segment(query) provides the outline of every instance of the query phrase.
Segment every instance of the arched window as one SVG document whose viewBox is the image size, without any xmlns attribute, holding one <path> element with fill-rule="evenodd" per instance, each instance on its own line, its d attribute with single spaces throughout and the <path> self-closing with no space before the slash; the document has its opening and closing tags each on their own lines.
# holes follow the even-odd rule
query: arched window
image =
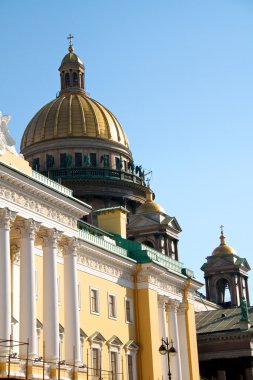
<svg viewBox="0 0 253 380">
<path fill-rule="evenodd" d="M 219 279 L 216 285 L 217 293 L 217 303 L 223 305 L 227 305 L 228 307 L 231 303 L 231 298 L 230 287 L 229 283 L 226 279 L 222 278 L 223 279 Z"/>
<path fill-rule="evenodd" d="M 69 73 L 66 73 L 65 78 L 65 84 L 66 88 L 70 87 L 70 77 Z"/>
<path fill-rule="evenodd" d="M 76 72 L 74 72 L 73 75 L 73 84 L 74 86 L 78 86 L 78 76 Z"/>
</svg>

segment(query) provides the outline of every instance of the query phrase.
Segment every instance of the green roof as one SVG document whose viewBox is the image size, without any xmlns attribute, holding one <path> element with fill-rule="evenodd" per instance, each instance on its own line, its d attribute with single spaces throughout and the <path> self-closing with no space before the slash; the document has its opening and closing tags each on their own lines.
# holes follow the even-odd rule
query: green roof
<svg viewBox="0 0 253 380">
<path fill-rule="evenodd" d="M 227 331 L 240 330 L 241 308 L 237 307 L 238 308 L 232 308 L 215 310 L 199 312 L 195 314 L 196 318 L 196 322 L 197 334 L 207 334 L 214 333 L 223 332 Z M 249 315 L 249 319 L 251 326 L 253 323 L 253 307 L 249 307 L 248 310 Z"/>
</svg>

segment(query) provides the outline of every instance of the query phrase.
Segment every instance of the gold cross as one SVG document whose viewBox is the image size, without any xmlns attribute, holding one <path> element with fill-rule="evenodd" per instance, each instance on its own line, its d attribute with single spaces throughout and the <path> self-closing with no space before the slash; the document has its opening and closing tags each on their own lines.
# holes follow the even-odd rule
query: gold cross
<svg viewBox="0 0 253 380">
<path fill-rule="evenodd" d="M 66 38 L 69 39 L 69 51 L 72 52 L 73 52 L 72 38 L 73 40 L 74 36 L 70 33 L 68 37 Z"/>
<path fill-rule="evenodd" d="M 220 226 L 221 232 L 221 234 L 223 234 L 223 230 L 224 226 L 222 225 Z"/>
</svg>

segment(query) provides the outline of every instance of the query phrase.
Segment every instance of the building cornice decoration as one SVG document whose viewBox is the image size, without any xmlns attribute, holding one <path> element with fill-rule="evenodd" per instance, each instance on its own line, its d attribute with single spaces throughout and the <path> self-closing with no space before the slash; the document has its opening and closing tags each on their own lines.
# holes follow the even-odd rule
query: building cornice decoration
<svg viewBox="0 0 253 380">
<path fill-rule="evenodd" d="M 82 266 L 116 278 L 118 279 L 120 278 L 129 282 L 133 283 L 133 279 L 135 267 L 135 263 L 129 262 L 127 260 L 123 260 L 111 254 L 99 249 L 99 248 L 95 249 L 88 245 L 84 244 L 81 242 L 78 253 L 77 259 L 82 271 Z"/>
<path fill-rule="evenodd" d="M 24 208 L 37 214 L 45 217 L 56 222 L 67 226 L 73 229 L 77 229 L 77 220 L 74 218 L 61 212 L 55 208 L 46 204 L 41 201 L 29 197 L 22 194 L 17 191 L 15 191 L 4 186 L 1 186 L 0 191 L 0 198 L 3 198 L 15 204 L 17 204 Z"/>
<path fill-rule="evenodd" d="M 165 292 L 169 293 L 166 295 L 173 294 L 179 298 L 183 298 L 183 293 L 185 281 L 183 277 L 173 274 L 169 272 L 165 269 L 159 268 L 159 269 L 151 264 L 142 264 L 142 269 L 138 275 L 138 287 L 140 288 L 145 287 L 150 285 L 158 288 L 157 291 Z"/>
</svg>

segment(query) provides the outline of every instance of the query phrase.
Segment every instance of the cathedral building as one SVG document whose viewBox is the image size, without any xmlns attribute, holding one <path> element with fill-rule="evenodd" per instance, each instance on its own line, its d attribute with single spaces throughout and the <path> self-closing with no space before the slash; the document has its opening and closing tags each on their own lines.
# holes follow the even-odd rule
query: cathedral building
<svg viewBox="0 0 253 380">
<path fill-rule="evenodd" d="M 154 201 L 154 195 L 145 182 L 145 174 L 140 166 L 135 166 L 128 142 L 120 123 L 110 111 L 85 93 L 84 65 L 75 52 L 70 38 L 69 53 L 63 58 L 60 68 L 61 90 L 57 98 L 42 108 L 29 123 L 22 138 L 21 150 L 25 158 L 17 153 L 7 125 L 11 118 L 1 115 L 0 122 L 0 264 L 0 373 L 2 377 L 23 378 L 103 380 L 160 380 L 170 378 L 174 380 L 199 380 L 198 358 L 194 310 L 200 303 L 194 295 L 202 284 L 194 278 L 194 274 L 178 260 L 178 235 L 181 230 L 176 219 L 168 216 L 163 208 Z"/>
<path fill-rule="evenodd" d="M 253 328 L 253 309 L 250 305 L 248 286 L 248 274 L 250 267 L 246 259 L 239 256 L 233 248 L 226 243 L 226 239 L 221 225 L 220 245 L 212 251 L 212 255 L 207 257 L 207 262 L 200 268 L 204 271 L 206 288 L 206 300 L 203 302 L 212 302 L 220 307 L 203 311 L 196 313 L 198 348 L 199 353 L 200 369 L 201 374 L 204 378 L 216 380 L 253 380 L 253 355 L 252 350 Z"/>
</svg>

